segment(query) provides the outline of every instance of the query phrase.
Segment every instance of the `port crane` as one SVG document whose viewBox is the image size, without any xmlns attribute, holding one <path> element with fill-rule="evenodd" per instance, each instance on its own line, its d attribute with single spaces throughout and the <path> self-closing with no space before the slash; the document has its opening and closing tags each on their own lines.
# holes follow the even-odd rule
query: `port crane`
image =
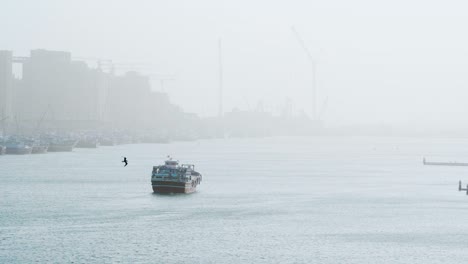
<svg viewBox="0 0 468 264">
<path fill-rule="evenodd" d="M 291 30 L 306 55 L 307 58 L 312 67 L 312 119 L 315 121 L 320 121 L 327 107 L 328 103 L 328 97 L 326 97 L 322 105 L 319 110 L 318 101 L 318 97 L 317 80 L 316 75 L 317 77 L 317 62 L 312 55 L 304 41 L 301 36 L 295 28 L 294 26 L 291 26 Z"/>
<path fill-rule="evenodd" d="M 294 26 L 291 26 L 291 29 L 298 42 L 304 51 L 312 67 L 312 119 L 314 120 L 318 120 L 317 111 L 317 96 L 316 77 L 316 73 L 317 63 L 316 61 L 310 52 L 305 43 L 298 32 L 297 31 Z"/>
<path fill-rule="evenodd" d="M 160 82 L 161 92 L 165 93 L 165 83 L 168 81 L 175 81 L 176 79 L 174 74 L 152 74 L 150 75 L 146 75 L 148 76 L 152 79 L 158 80 Z"/>
</svg>

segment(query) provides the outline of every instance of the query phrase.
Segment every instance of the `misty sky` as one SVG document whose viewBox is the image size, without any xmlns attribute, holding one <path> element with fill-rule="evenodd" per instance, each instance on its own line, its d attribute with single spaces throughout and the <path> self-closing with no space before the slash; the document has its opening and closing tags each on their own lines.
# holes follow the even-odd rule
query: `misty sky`
<svg viewBox="0 0 468 264">
<path fill-rule="evenodd" d="M 223 39 L 225 110 L 230 111 L 233 107 L 254 109 L 261 100 L 266 110 L 278 112 L 289 97 L 294 103 L 294 110 L 311 112 L 311 65 L 291 31 L 293 24 L 318 62 L 317 78 L 320 102 L 328 100 L 327 108 L 323 108 L 323 118 L 330 124 L 371 123 L 381 124 L 412 125 L 416 127 L 463 126 L 468 115 L 468 36 L 465 29 L 468 24 L 468 4 L 461 1 L 359 1 L 250 1 L 246 0 L 228 1 L 212 0 L 160 1 L 84 0 L 70 1 L 2 0 L 0 6 L 0 49 L 14 50 L 15 55 L 28 55 L 30 49 L 40 48 L 69 51 L 76 57 L 95 57 L 112 59 L 117 62 L 143 64 L 135 69 L 152 74 L 175 74 L 177 80 L 167 82 L 166 89 L 174 103 L 181 105 L 185 110 L 206 116 L 217 114 L 218 60 L 218 37 Z M 160 90 L 159 81 L 153 80 L 154 90 Z"/>
</svg>

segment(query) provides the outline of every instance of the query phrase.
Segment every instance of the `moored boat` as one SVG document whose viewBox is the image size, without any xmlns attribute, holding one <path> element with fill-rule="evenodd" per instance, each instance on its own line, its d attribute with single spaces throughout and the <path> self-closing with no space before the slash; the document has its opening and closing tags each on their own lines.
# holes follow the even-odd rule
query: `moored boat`
<svg viewBox="0 0 468 264">
<path fill-rule="evenodd" d="M 98 139 L 96 138 L 81 138 L 76 145 L 76 148 L 98 148 L 100 144 Z"/>
<path fill-rule="evenodd" d="M 50 142 L 48 150 L 50 152 L 72 152 L 77 143 L 77 140 L 71 139 L 62 139 L 60 140 L 54 140 Z"/>
<path fill-rule="evenodd" d="M 100 145 L 103 146 L 115 146 L 116 144 L 115 140 L 113 139 L 115 138 L 109 137 L 100 137 L 99 140 Z"/>
<path fill-rule="evenodd" d="M 154 166 L 153 168 L 151 180 L 153 192 L 158 193 L 191 193 L 196 191 L 196 187 L 200 184 L 202 179 L 202 175 L 198 172 L 194 170 L 195 166 L 191 164 L 185 164 L 179 165 L 179 161 L 173 161 L 170 157 L 169 160 L 165 161 L 165 164 L 160 166 Z"/>
<path fill-rule="evenodd" d="M 48 143 L 43 142 L 37 139 L 29 139 L 25 141 L 27 145 L 31 146 L 32 150 L 31 149 L 31 154 L 43 154 L 47 153 L 48 147 L 49 147 Z"/>
<path fill-rule="evenodd" d="M 8 154 L 18 155 L 31 154 L 32 148 L 31 146 L 25 144 L 25 142 L 19 140 L 13 139 L 9 139 L 11 140 L 6 141 L 5 145 L 6 149 L 5 153 Z"/>
<path fill-rule="evenodd" d="M 30 153 L 35 154 L 43 154 L 47 153 L 48 149 L 48 145 L 35 145 L 33 146 L 32 147 L 32 152 Z"/>
</svg>

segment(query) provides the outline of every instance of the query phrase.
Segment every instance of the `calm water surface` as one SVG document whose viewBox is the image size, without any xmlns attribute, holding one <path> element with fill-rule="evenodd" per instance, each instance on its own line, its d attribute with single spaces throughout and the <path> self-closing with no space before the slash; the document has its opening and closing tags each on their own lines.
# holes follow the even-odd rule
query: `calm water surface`
<svg viewBox="0 0 468 264">
<path fill-rule="evenodd" d="M 161 144 L 127 145 L 94 149 L 78 149 L 71 153 L 51 153 L 44 155 L 14 156 L 0 156 L 0 263 L 314 263 L 459 263 L 468 260 L 468 196 L 457 191 L 458 179 L 468 183 L 468 167 L 449 167 L 421 166 L 422 157 L 451 161 L 468 161 L 468 139 L 360 138 L 269 138 L 265 139 L 233 139 Z M 204 177 L 197 193 L 190 195 L 154 195 L 149 181 L 152 166 L 161 164 L 168 153 L 183 162 L 193 162 Z M 128 156 L 129 166 L 122 168 L 122 156 Z"/>
</svg>

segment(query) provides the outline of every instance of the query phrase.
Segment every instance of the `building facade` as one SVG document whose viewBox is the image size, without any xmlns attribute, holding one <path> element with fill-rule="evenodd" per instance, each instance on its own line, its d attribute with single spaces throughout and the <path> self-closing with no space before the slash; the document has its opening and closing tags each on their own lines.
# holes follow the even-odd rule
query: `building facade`
<svg viewBox="0 0 468 264">
<path fill-rule="evenodd" d="M 42 50 L 32 50 L 29 58 L 23 62 L 23 77 L 15 86 L 15 112 L 19 119 L 26 123 L 33 123 L 43 120 L 51 124 L 58 124 L 63 127 L 72 126 L 84 127 L 93 126 L 103 121 L 107 95 L 109 87 L 109 76 L 98 69 L 90 69 L 85 62 L 73 61 L 69 52 Z"/>
<path fill-rule="evenodd" d="M 12 68 L 13 70 L 12 63 L 12 51 L 7 51 L 1 50 L 0 53 L 0 120 L 2 124 L 6 124 L 10 120 L 12 119 L 13 115 L 12 109 L 13 101 L 13 77 Z"/>
</svg>

